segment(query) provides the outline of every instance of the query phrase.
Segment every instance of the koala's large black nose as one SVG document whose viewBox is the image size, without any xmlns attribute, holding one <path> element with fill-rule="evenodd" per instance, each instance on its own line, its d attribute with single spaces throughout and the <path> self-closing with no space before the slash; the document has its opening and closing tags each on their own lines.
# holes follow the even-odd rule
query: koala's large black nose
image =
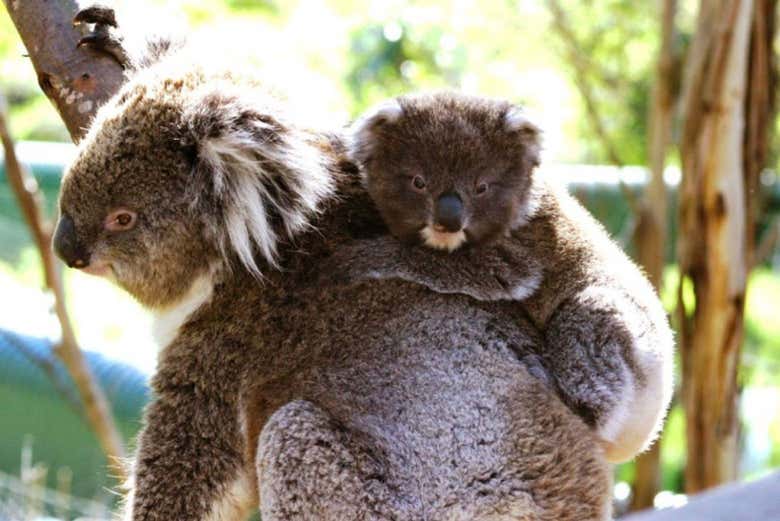
<svg viewBox="0 0 780 521">
<path fill-rule="evenodd" d="M 461 199 L 456 193 L 448 193 L 439 197 L 435 204 L 434 215 L 434 224 L 437 228 L 441 228 L 445 231 L 450 232 L 456 232 L 461 230 L 463 226 L 464 216 L 464 207 Z"/>
<path fill-rule="evenodd" d="M 71 217 L 63 214 L 60 218 L 55 231 L 53 241 L 53 248 L 55 252 L 69 267 L 76 268 L 83 268 L 89 265 L 89 257 L 85 249 L 79 242 L 76 233 L 75 223 Z"/>
</svg>

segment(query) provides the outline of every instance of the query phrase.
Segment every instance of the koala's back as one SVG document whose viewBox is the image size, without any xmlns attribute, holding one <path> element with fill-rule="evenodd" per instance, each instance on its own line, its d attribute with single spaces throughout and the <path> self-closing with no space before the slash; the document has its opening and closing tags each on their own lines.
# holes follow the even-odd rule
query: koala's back
<svg viewBox="0 0 780 521">
<path fill-rule="evenodd" d="M 403 504 L 398 513 L 400 520 L 413 511 L 412 519 L 493 519 L 564 520 L 603 519 L 608 513 L 610 479 L 602 456 L 586 426 L 542 383 L 530 376 L 515 354 L 538 340 L 531 326 L 507 314 L 506 320 L 497 320 L 503 312 L 500 304 L 478 307 L 465 298 L 432 294 L 423 288 L 394 280 L 369 285 L 317 290 L 317 297 L 278 304 L 264 323 L 274 325 L 272 330 L 259 331 L 259 337 L 276 342 L 304 320 L 311 325 L 304 334 L 279 340 L 280 345 L 307 347 L 292 357 L 285 351 L 286 364 L 294 359 L 287 376 L 253 387 L 254 422 L 261 421 L 290 400 L 308 400 L 328 412 L 343 428 L 364 438 L 384 484 L 395 490 Z"/>
</svg>

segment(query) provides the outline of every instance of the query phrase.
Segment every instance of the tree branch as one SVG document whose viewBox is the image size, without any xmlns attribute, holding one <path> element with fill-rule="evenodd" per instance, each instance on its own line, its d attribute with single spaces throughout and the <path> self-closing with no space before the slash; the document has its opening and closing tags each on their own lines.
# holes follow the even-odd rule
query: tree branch
<svg viewBox="0 0 780 521">
<path fill-rule="evenodd" d="M 39 85 L 58 110 L 74 141 L 78 141 L 84 134 L 97 108 L 115 93 L 124 80 L 122 68 L 116 61 L 105 55 L 98 54 L 83 47 L 77 49 L 77 44 L 82 35 L 82 29 L 73 25 L 72 20 L 79 6 L 74 0 L 3 0 L 6 8 L 22 39 L 37 74 Z"/>
<path fill-rule="evenodd" d="M 62 336 L 61 341 L 54 349 L 54 353 L 64 364 L 73 380 L 82 402 L 84 416 L 95 434 L 110 462 L 120 461 L 124 456 L 124 448 L 122 439 L 116 427 L 107 399 L 95 381 L 79 347 L 65 305 L 64 292 L 61 279 L 50 247 L 51 227 L 44 219 L 40 203 L 41 197 L 36 181 L 18 161 L 11 137 L 8 131 L 3 103 L 0 98 L 0 136 L 5 154 L 6 174 L 10 185 L 20 205 L 24 217 L 31 231 L 41 258 L 46 287 L 53 293 L 55 312 L 61 327 Z"/>
</svg>

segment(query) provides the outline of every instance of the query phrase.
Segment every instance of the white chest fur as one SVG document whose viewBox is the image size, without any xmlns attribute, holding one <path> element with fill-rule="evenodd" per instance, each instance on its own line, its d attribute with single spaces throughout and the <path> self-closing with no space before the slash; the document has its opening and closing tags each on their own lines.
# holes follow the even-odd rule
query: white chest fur
<svg viewBox="0 0 780 521">
<path fill-rule="evenodd" d="M 192 313 L 211 298 L 214 284 L 211 275 L 203 275 L 194 280 L 186 294 L 176 303 L 157 311 L 154 316 L 152 324 L 152 334 L 158 345 L 159 349 L 164 349 L 178 335 L 179 329 L 187 320 Z"/>
</svg>

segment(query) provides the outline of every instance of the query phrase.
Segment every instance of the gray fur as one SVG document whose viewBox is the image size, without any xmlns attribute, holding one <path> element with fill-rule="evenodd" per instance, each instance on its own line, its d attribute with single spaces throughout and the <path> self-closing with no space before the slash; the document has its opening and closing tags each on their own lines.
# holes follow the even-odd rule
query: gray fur
<svg viewBox="0 0 780 521">
<path fill-rule="evenodd" d="M 384 237 L 386 230 L 346 155 L 341 139 L 284 117 L 283 105 L 259 91 L 256 83 L 225 72 L 206 70 L 184 50 L 138 72 L 100 112 L 63 180 L 60 211 L 75 223 L 71 242 L 90 265 L 108 266 L 118 284 L 168 321 L 149 405 L 139 439 L 126 520 L 242 520 L 252 504 L 259 505 L 264 521 L 341 519 L 446 520 L 602 520 L 610 515 L 610 470 L 592 433 L 544 384 L 529 374 L 522 359 L 532 357 L 540 340 L 532 324 L 517 317 L 512 305 L 432 292 L 421 285 L 391 279 L 344 284 L 319 279 L 319 267 L 335 253 L 357 241 Z M 255 213 L 240 211 L 244 203 L 230 187 L 237 175 L 259 184 L 273 178 L 285 191 L 257 191 L 271 233 L 251 236 L 258 277 L 237 248 L 228 228 L 237 222 L 250 231 Z M 118 205 L 136 211 L 139 223 L 131 230 L 111 234 L 103 229 L 104 216 Z M 215 138 L 237 146 L 221 149 L 224 157 L 255 157 L 255 169 L 201 154 L 208 141 Z M 315 151 L 325 169 L 307 174 L 297 167 Z M 274 240 L 272 262 L 264 249 L 263 239 Z M 301 203 L 308 195 L 316 198 L 316 206 Z M 227 89 L 206 97 L 216 84 Z M 248 221 L 225 219 L 232 212 Z"/>
<path fill-rule="evenodd" d="M 408 246 L 386 237 L 354 244 L 340 250 L 323 271 L 322 277 L 341 281 L 396 278 L 420 284 L 442 293 L 460 293 L 485 301 L 517 300 L 517 315 L 530 318 L 543 333 L 544 341 L 536 352 L 564 402 L 596 429 L 611 461 L 624 461 L 647 447 L 657 436 L 672 394 L 673 337 L 661 304 L 647 280 L 599 225 L 571 196 L 535 173 L 539 149 L 539 130 L 506 102 L 444 93 L 403 97 L 394 105 L 404 107 L 391 121 L 372 112 L 353 127 L 353 156 L 362 166 L 367 186 L 391 230 L 405 229 L 415 231 L 431 222 L 430 207 L 439 190 L 454 190 L 460 195 L 469 214 L 465 235 L 481 242 L 480 229 L 491 229 L 486 244 L 469 244 L 449 254 L 414 245 Z M 415 193 L 403 178 L 409 171 L 421 174 L 431 187 L 428 194 Z M 497 182 L 486 196 L 473 196 L 474 179 L 491 177 Z M 500 221 L 498 216 L 513 213 L 521 219 Z M 407 241 L 415 233 L 398 235 Z M 498 165 L 497 173 L 489 174 Z"/>
</svg>

